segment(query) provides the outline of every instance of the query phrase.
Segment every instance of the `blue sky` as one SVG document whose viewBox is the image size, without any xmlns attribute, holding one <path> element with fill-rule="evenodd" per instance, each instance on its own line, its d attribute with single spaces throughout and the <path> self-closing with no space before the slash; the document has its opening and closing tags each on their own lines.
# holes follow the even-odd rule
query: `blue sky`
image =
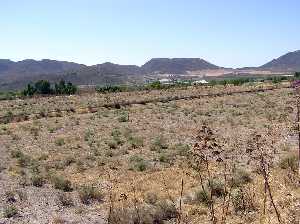
<svg viewBox="0 0 300 224">
<path fill-rule="evenodd" d="M 122 64 L 141 64 L 154 57 L 199 57 L 221 66 L 230 67 L 257 66 L 288 52 L 300 49 L 300 18 L 299 14 L 300 0 L 138 0 L 0 0 L 0 58 L 19 60 L 27 58 L 40 59 L 46 58 L 84 63 L 90 65 L 109 61 Z"/>
</svg>

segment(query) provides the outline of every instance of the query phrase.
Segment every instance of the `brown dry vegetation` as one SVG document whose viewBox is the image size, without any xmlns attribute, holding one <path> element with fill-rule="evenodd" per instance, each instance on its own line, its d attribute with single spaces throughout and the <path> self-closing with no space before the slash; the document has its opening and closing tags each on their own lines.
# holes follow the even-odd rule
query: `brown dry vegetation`
<svg viewBox="0 0 300 224">
<path fill-rule="evenodd" d="M 155 223 L 277 223 L 278 219 L 268 193 L 266 193 L 261 160 L 262 156 L 265 161 L 271 193 L 282 223 L 299 223 L 299 177 L 297 173 L 297 139 L 295 129 L 295 99 L 292 89 L 279 89 L 265 92 L 228 95 L 187 100 L 180 100 L 163 103 L 136 104 L 118 109 L 101 107 L 91 113 L 86 113 L 80 109 L 102 105 L 108 102 L 135 100 L 178 95 L 191 95 L 225 91 L 225 87 L 203 88 L 192 87 L 187 89 L 162 91 L 122 93 L 117 94 L 43 98 L 0 102 L 1 114 L 36 113 L 74 108 L 73 112 L 53 117 L 47 116 L 16 123 L 0 124 L 0 210 L 1 214 L 0 223 Z M 227 87 L 226 91 L 234 91 L 258 87 Z M 203 134 L 208 127 L 211 132 L 207 138 Z"/>
</svg>

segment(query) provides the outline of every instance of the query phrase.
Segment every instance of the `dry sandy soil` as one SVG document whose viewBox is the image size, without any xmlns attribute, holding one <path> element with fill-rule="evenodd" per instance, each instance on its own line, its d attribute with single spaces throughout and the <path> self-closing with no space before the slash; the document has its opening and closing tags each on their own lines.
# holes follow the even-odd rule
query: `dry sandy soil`
<svg viewBox="0 0 300 224">
<path fill-rule="evenodd" d="M 31 116 L 29 120 L 0 125 L 0 223 L 148 223 L 279 223 L 299 223 L 300 201 L 299 177 L 297 171 L 297 136 L 295 130 L 296 109 L 294 91 L 286 88 L 257 93 L 244 93 L 186 100 L 180 100 L 163 103 L 134 104 L 130 106 L 118 108 L 106 108 L 100 107 L 95 111 L 85 110 L 90 106 L 99 106 L 106 102 L 110 102 L 177 95 L 190 95 L 209 92 L 225 91 L 224 87 L 216 87 L 212 89 L 192 87 L 188 89 L 161 91 L 63 97 L 53 97 L 0 102 L 1 114 L 40 113 L 44 116 Z M 71 107 L 73 112 L 67 113 L 57 113 L 54 117 L 47 116 L 47 111 Z M 226 91 L 248 89 L 248 86 L 227 87 Z M 271 194 L 266 189 L 266 180 L 269 185 Z M 265 180 L 263 167 L 268 172 Z"/>
</svg>

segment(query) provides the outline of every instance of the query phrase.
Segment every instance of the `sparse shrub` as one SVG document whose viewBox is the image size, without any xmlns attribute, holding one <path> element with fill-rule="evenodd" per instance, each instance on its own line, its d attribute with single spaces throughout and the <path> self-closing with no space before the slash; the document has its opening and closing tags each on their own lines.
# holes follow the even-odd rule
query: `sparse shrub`
<svg viewBox="0 0 300 224">
<path fill-rule="evenodd" d="M 156 193 L 154 192 L 149 192 L 145 195 L 145 199 L 144 199 L 146 203 L 153 205 L 156 204 L 157 200 L 158 202 L 158 197 Z"/>
<path fill-rule="evenodd" d="M 14 206 L 7 206 L 4 210 L 4 217 L 6 218 L 10 218 L 15 217 L 18 213 L 18 211 L 16 207 Z"/>
<path fill-rule="evenodd" d="M 147 165 L 143 158 L 142 158 L 138 156 L 133 156 L 130 158 L 130 162 L 134 164 L 133 165 L 131 169 L 138 170 L 136 171 L 141 171 L 141 172 L 146 170 L 147 169 Z"/>
<path fill-rule="evenodd" d="M 158 202 L 157 205 L 159 208 L 159 215 L 161 220 L 169 220 L 178 216 L 178 212 L 175 206 L 171 201 L 167 200 L 162 200 Z"/>
<path fill-rule="evenodd" d="M 233 176 L 231 185 L 234 187 L 238 187 L 251 182 L 252 181 L 252 177 L 251 179 L 250 173 L 243 169 L 236 169 Z"/>
<path fill-rule="evenodd" d="M 14 191 L 8 191 L 6 192 L 5 193 L 6 201 L 9 203 L 14 203 L 18 200 L 16 200 L 16 195 Z"/>
<path fill-rule="evenodd" d="M 122 92 L 123 90 L 124 89 L 120 86 L 113 86 L 110 85 L 106 86 L 98 86 L 96 87 L 96 91 L 99 93 L 107 93 L 118 92 Z"/>
<path fill-rule="evenodd" d="M 175 219 L 178 215 L 176 208 L 172 202 L 168 200 L 162 200 L 157 203 L 157 205 L 139 204 L 135 206 L 131 205 L 127 205 L 123 207 L 118 207 L 112 210 L 110 217 L 109 223 L 112 224 L 128 223 L 129 224 L 139 223 L 148 224 L 159 224 L 168 223 L 169 220 Z"/>
<path fill-rule="evenodd" d="M 30 129 L 30 133 L 35 137 L 37 137 L 39 134 L 39 129 L 36 127 L 31 127 Z"/>
<path fill-rule="evenodd" d="M 115 140 L 111 140 L 107 142 L 107 146 L 108 145 L 110 149 L 116 149 L 118 146 L 118 142 L 115 141 Z"/>
<path fill-rule="evenodd" d="M 11 111 L 7 111 L 9 112 L 6 112 L 4 122 L 4 124 L 7 124 L 13 121 L 14 116 L 12 112 Z"/>
<path fill-rule="evenodd" d="M 145 162 L 144 161 L 140 161 L 136 163 L 135 166 L 134 166 L 136 170 L 141 172 L 146 170 L 147 166 Z"/>
<path fill-rule="evenodd" d="M 202 203 L 207 206 L 209 206 L 212 202 L 209 194 L 207 190 L 203 190 L 201 189 L 195 192 L 195 198 L 196 202 Z"/>
<path fill-rule="evenodd" d="M 64 193 L 60 193 L 58 196 L 58 198 L 62 205 L 66 207 L 70 207 L 74 205 L 74 203 L 71 197 L 71 196 L 66 193 L 62 192 Z"/>
<path fill-rule="evenodd" d="M 64 178 L 59 176 L 56 176 L 52 178 L 52 181 L 54 185 L 55 189 L 57 189 L 67 192 L 69 192 L 73 190 L 72 185 L 70 181 Z"/>
<path fill-rule="evenodd" d="M 114 156 L 114 152 L 111 150 L 106 150 L 105 152 L 105 156 L 108 157 L 113 157 Z"/>
<path fill-rule="evenodd" d="M 163 163 L 168 161 L 168 159 L 166 155 L 164 154 L 160 154 L 159 159 L 160 162 L 164 162 Z"/>
<path fill-rule="evenodd" d="M 89 204 L 93 201 L 102 201 L 104 197 L 103 193 L 99 191 L 96 187 L 92 186 L 84 186 L 79 189 L 79 195 L 80 199 L 83 204 Z"/>
<path fill-rule="evenodd" d="M 155 138 L 152 143 L 150 147 L 151 151 L 161 151 L 163 149 L 167 149 L 168 147 L 168 146 L 165 140 L 162 136 L 159 136 Z"/>
<path fill-rule="evenodd" d="M 90 131 L 92 130 L 88 130 L 85 132 L 84 139 L 86 141 L 90 141 L 94 136 L 95 135 L 94 132 Z"/>
<path fill-rule="evenodd" d="M 35 174 L 35 176 L 34 174 L 31 178 L 31 182 L 33 186 L 38 187 L 42 187 L 44 185 L 45 181 L 44 177 L 40 175 Z"/>
<path fill-rule="evenodd" d="M 296 154 L 291 154 L 287 156 L 283 158 L 282 158 L 279 164 L 282 169 L 290 169 L 294 172 L 296 172 L 298 168 L 298 158 Z"/>
<path fill-rule="evenodd" d="M 225 190 L 224 189 L 224 183 L 217 179 L 212 179 L 210 182 L 210 189 L 213 196 L 220 197 L 226 194 Z"/>
<path fill-rule="evenodd" d="M 172 159 L 171 156 L 171 155 L 165 153 L 161 153 L 159 156 L 159 161 L 163 163 L 170 163 L 171 159 Z"/>
<path fill-rule="evenodd" d="M 246 192 L 241 188 L 237 188 L 232 191 L 232 202 L 235 212 L 248 212 L 256 210 L 256 206 L 253 201 L 253 198 Z"/>
<path fill-rule="evenodd" d="M 12 150 L 11 153 L 11 157 L 14 158 L 19 158 L 24 155 L 20 150 Z"/>
<path fill-rule="evenodd" d="M 129 120 L 129 116 L 127 112 L 122 112 L 118 118 L 118 121 L 121 122 L 128 122 Z"/>
<path fill-rule="evenodd" d="M 139 148 L 143 146 L 144 144 L 144 142 L 142 138 L 140 137 L 136 137 L 130 136 L 128 139 L 128 143 L 129 143 L 131 147 L 135 149 L 135 148 Z"/>
<path fill-rule="evenodd" d="M 120 130 L 116 129 L 113 129 L 112 133 L 111 131 L 111 136 L 116 137 L 120 137 L 121 135 L 121 134 Z"/>
<path fill-rule="evenodd" d="M 72 163 L 76 163 L 76 159 L 72 156 L 67 157 L 64 161 L 64 165 L 66 166 L 70 166 Z"/>
<path fill-rule="evenodd" d="M 65 142 L 64 138 L 58 138 L 55 140 L 55 144 L 58 146 L 61 146 L 65 144 Z"/>
<path fill-rule="evenodd" d="M 186 156 L 189 150 L 190 150 L 190 146 L 186 144 L 178 143 L 179 144 L 175 144 L 173 147 L 173 149 L 177 152 L 175 153 L 181 156 Z"/>
<path fill-rule="evenodd" d="M 18 163 L 20 167 L 26 167 L 30 165 L 31 163 L 31 157 L 27 155 L 23 154 L 22 153 L 20 157 L 18 157 Z"/>
</svg>

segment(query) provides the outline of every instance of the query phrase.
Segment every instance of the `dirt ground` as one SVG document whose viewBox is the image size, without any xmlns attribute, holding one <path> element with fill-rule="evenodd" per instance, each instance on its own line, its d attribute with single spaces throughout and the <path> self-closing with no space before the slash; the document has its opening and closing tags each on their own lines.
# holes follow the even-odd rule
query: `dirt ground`
<svg viewBox="0 0 300 224">
<path fill-rule="evenodd" d="M 297 134 L 295 130 L 296 108 L 295 96 L 292 89 L 283 89 L 254 93 L 246 93 L 160 103 L 136 104 L 119 108 L 100 108 L 92 113 L 81 113 L 79 109 L 122 98 L 123 94 L 91 95 L 68 97 L 41 98 L 0 102 L 3 115 L 9 111 L 18 115 L 24 108 L 30 113 L 50 110 L 72 105 L 76 112 L 52 117 L 48 116 L 34 117 L 26 121 L 0 124 L 0 223 L 173 223 L 213 223 L 212 219 L 217 223 L 278 223 L 278 212 L 281 223 L 299 223 L 300 202 L 299 177 L 297 173 Z M 128 93 L 127 99 L 136 99 L 183 94 L 194 94 L 205 93 L 212 90 L 194 89 L 146 92 Z M 265 181 L 262 169 L 261 157 L 265 161 L 273 204 L 268 191 L 265 191 Z M 214 87 L 213 92 L 224 91 L 224 87 Z M 231 87 L 240 89 L 249 87 Z"/>
</svg>

